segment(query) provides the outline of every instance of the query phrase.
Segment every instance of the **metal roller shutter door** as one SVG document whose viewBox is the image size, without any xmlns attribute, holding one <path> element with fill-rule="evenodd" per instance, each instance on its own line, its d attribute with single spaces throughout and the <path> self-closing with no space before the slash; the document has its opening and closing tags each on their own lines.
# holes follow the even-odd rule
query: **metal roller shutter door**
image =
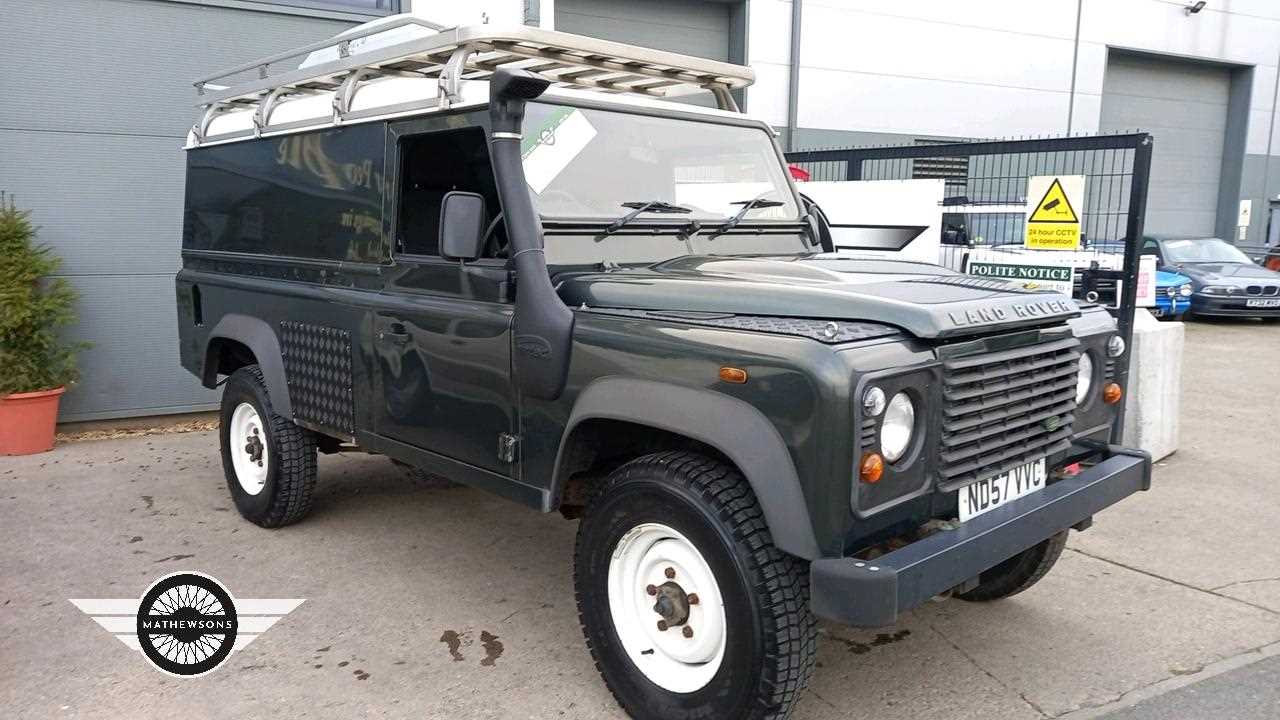
<svg viewBox="0 0 1280 720">
<path fill-rule="evenodd" d="M 1100 128 L 1104 133 L 1138 129 L 1152 134 L 1155 140 L 1145 228 L 1148 232 L 1193 235 L 1214 235 L 1230 87 L 1230 72 L 1225 68 L 1199 63 L 1116 53 L 1109 58 L 1104 84 Z"/>
</svg>

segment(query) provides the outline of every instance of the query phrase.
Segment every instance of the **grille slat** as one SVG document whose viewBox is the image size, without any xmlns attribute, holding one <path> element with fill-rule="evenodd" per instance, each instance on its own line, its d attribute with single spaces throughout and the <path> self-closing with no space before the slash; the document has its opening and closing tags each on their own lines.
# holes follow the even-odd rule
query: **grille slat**
<svg viewBox="0 0 1280 720">
<path fill-rule="evenodd" d="M 1055 416 L 1061 417 L 1075 409 L 1071 398 L 1053 403 L 1037 403 L 1026 411 L 1002 422 L 984 423 L 966 432 L 956 432 L 945 424 L 943 437 L 951 446 L 981 442 L 983 438 L 993 433 L 1011 433 L 1023 427 Z"/>
<path fill-rule="evenodd" d="M 938 459 L 939 473 L 944 486 L 953 487 L 996 475 L 1069 447 L 1074 419 L 1076 377 L 1081 349 L 1074 337 L 1060 337 L 1024 346 L 943 359 L 943 418 Z"/>
<path fill-rule="evenodd" d="M 1050 369 L 1068 364 L 1072 360 L 1078 359 L 1078 352 L 1069 356 L 1065 355 L 1042 358 L 1036 361 L 999 363 L 999 367 L 989 367 L 964 373 L 958 373 L 950 379 L 952 383 L 958 385 L 984 381 L 998 377 L 1007 377 L 1013 373 L 1030 373 L 1037 370 Z M 1002 370 L 1003 373 L 997 374 L 997 370 Z"/>
<path fill-rule="evenodd" d="M 1019 368 L 1015 367 L 985 373 L 971 385 L 961 390 L 946 389 L 944 393 L 947 400 L 963 400 L 980 396 L 988 396 L 997 391 L 1006 391 L 1042 383 L 1049 377 L 1057 377 L 1074 376 L 1078 362 L 1078 354 L 1073 354 L 1068 358 L 1042 363 L 1040 368 L 1030 367 Z"/>
<path fill-rule="evenodd" d="M 1048 393 L 1056 396 L 1070 389 L 1073 397 L 1076 380 L 1074 375 L 1068 378 L 1060 378 L 1041 385 L 1024 387 L 1012 393 L 1006 393 L 999 397 L 989 397 L 962 403 L 956 403 L 946 406 L 944 413 L 947 417 L 963 417 L 967 419 L 988 414 L 997 409 Z"/>
</svg>

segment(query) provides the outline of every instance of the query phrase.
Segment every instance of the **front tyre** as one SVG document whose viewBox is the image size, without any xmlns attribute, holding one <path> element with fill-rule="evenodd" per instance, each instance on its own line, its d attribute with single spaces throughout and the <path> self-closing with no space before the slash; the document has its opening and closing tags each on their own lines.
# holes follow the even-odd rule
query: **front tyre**
<svg viewBox="0 0 1280 720">
<path fill-rule="evenodd" d="M 220 439 L 222 462 L 228 487 L 238 511 L 246 519 L 262 527 L 273 528 L 290 524 L 302 519 L 310 509 L 316 478 L 316 435 L 274 411 L 259 365 L 249 365 L 234 372 L 225 384 L 220 411 Z"/>
<path fill-rule="evenodd" d="M 593 493 L 580 525 L 575 556 L 575 587 L 580 617 L 589 648 L 606 683 L 624 710 L 636 719 L 726 718 L 764 720 L 786 717 L 813 672 L 816 647 L 816 623 L 809 609 L 807 564 L 776 549 L 753 491 L 737 470 L 722 462 L 690 452 L 665 452 L 639 458 L 614 471 Z"/>
</svg>

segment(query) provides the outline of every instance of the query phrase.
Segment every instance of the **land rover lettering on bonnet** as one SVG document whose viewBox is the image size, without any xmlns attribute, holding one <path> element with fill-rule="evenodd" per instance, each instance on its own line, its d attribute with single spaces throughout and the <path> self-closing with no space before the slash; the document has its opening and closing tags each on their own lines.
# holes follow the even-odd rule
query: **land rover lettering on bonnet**
<svg viewBox="0 0 1280 720">
<path fill-rule="evenodd" d="M 1012 318 L 1029 319 L 1065 316 L 1078 313 L 1078 309 L 1072 300 L 1063 298 L 1033 302 L 1012 303 L 1002 306 L 981 307 L 960 311 L 949 311 L 948 316 L 954 325 L 963 326 L 1002 323 Z"/>
<path fill-rule="evenodd" d="M 1057 560 L 1069 528 L 1086 528 L 1095 513 L 1149 485 L 1150 459 L 1113 443 L 1128 359 L 1104 308 L 1010 282 L 892 260 L 831 257 L 821 216 L 798 195 L 768 123 L 739 113 L 734 94 L 754 79 L 750 68 L 531 27 L 447 27 L 402 15 L 199 80 L 199 119 L 188 136 L 182 267 L 176 278 L 181 363 L 208 387 L 222 389 L 219 439 L 227 487 L 244 519 L 270 529 L 301 521 L 310 509 L 320 455 L 356 451 L 383 455 L 413 473 L 440 475 L 579 522 L 573 584 L 585 636 L 605 683 L 633 718 L 786 718 L 815 668 L 816 619 L 881 627 L 938 594 L 976 602 L 1005 598 L 1036 583 Z M 687 93 L 709 93 L 717 108 L 668 101 Z"/>
</svg>

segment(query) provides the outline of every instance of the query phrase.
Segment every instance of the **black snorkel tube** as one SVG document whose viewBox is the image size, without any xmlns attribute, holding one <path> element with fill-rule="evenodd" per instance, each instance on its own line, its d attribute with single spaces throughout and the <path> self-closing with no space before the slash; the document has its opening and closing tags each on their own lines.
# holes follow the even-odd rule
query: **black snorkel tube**
<svg viewBox="0 0 1280 720">
<path fill-rule="evenodd" d="M 566 381 L 571 350 L 574 315 L 557 294 L 551 282 L 545 260 L 540 219 L 534 208 L 523 170 L 521 154 L 521 129 L 526 102 L 541 95 L 550 84 L 549 80 L 528 71 L 499 68 L 490 79 L 491 160 L 493 164 L 516 276 L 516 309 L 514 319 L 513 370 L 516 384 L 523 393 L 539 399 L 554 400 L 562 393 Z"/>
</svg>

